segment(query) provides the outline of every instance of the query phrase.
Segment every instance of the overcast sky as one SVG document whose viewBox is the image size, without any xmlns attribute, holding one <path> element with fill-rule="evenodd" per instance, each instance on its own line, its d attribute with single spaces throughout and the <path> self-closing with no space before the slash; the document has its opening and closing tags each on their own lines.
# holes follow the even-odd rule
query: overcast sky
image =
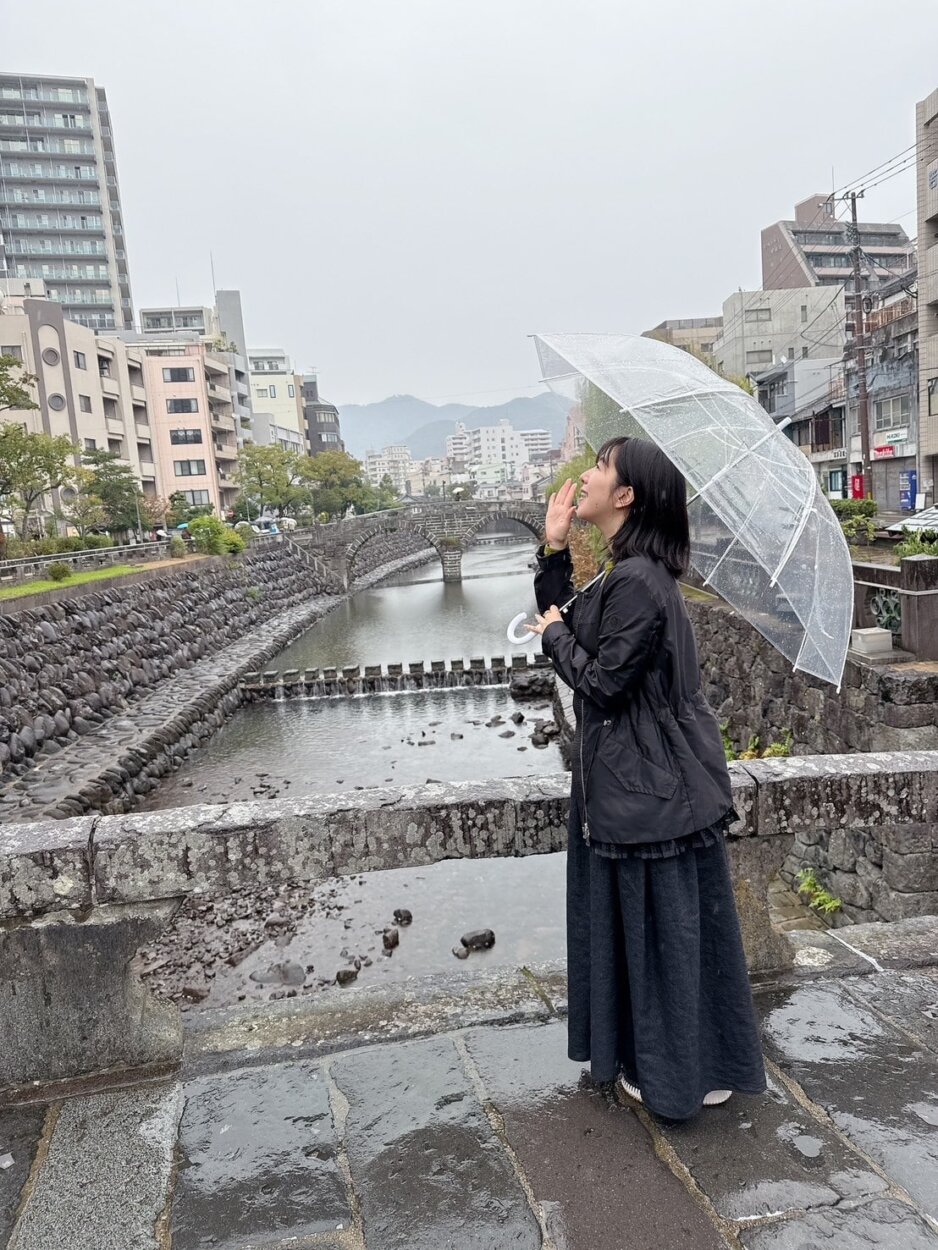
<svg viewBox="0 0 938 1250">
<path fill-rule="evenodd" d="M 856 178 L 914 142 L 914 104 L 938 85 L 938 2 L 930 0 L 711 0 L 383 0 L 164 0 L 152 6 L 129 0 L 34 0 L 3 6 L 3 69 L 94 77 L 107 91 L 114 125 L 135 307 L 176 302 L 211 303 L 211 252 L 218 286 L 241 288 L 250 345 L 283 345 L 299 369 L 318 365 L 323 392 L 338 402 L 362 402 L 400 393 L 485 404 L 538 389 L 532 330 L 644 330 L 662 319 L 715 313 L 732 290 L 760 285 L 759 231 L 815 191 Z M 901 223 L 914 235 L 914 176 L 909 172 L 870 192 L 862 215 Z"/>
</svg>

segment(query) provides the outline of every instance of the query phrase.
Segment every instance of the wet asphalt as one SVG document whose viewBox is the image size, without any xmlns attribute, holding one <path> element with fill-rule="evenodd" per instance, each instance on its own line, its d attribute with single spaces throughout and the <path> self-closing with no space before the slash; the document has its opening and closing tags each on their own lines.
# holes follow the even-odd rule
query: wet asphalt
<svg viewBox="0 0 938 1250">
<path fill-rule="evenodd" d="M 399 1025 L 429 1034 L 380 1041 L 379 987 L 338 996 L 354 1025 L 323 1052 L 321 1026 L 297 1004 L 262 1004 L 262 1012 L 293 1011 L 288 1030 L 251 1025 L 252 1047 L 207 1022 L 179 1080 L 79 1096 L 60 1103 L 0 1110 L 0 1245 L 16 1250 L 204 1250 L 284 1250 L 285 1246 L 401 1250 L 701 1250 L 729 1246 L 751 1250 L 938 1250 L 938 968 L 891 968 L 880 950 L 885 970 L 861 975 L 823 976 L 758 992 L 771 1087 L 764 1097 L 738 1097 L 683 1124 L 666 1123 L 619 1101 L 566 1056 L 566 1028 L 556 977 L 516 998 L 504 983 L 497 1012 L 427 1016 L 419 994 L 401 991 Z"/>
</svg>

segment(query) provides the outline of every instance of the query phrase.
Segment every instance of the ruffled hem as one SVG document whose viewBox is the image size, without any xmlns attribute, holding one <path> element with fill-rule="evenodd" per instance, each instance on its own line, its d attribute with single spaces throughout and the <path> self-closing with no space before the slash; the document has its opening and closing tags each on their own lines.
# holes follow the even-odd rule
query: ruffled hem
<svg viewBox="0 0 938 1250">
<path fill-rule="evenodd" d="M 702 829 L 681 837 L 655 842 L 640 842 L 629 844 L 616 844 L 598 841 L 591 837 L 587 843 L 591 851 L 606 858 L 656 860 L 675 857 L 687 851 L 711 847 L 726 837 L 730 826 L 741 818 L 733 807 L 729 812 L 712 824 Z"/>
</svg>

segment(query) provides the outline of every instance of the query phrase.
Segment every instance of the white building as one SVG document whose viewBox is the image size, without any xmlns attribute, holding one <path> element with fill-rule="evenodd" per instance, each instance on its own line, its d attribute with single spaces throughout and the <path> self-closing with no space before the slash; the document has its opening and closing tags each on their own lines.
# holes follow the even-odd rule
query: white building
<svg viewBox="0 0 938 1250">
<path fill-rule="evenodd" d="M 791 359 L 825 359 L 842 354 L 845 343 L 845 308 L 843 287 L 838 285 L 735 292 L 723 302 L 723 328 L 713 346 L 713 355 L 718 369 L 727 376 L 741 377 Z"/>
<path fill-rule="evenodd" d="M 418 465 L 413 461 L 409 448 L 404 445 L 392 445 L 386 447 L 380 452 L 368 451 L 363 462 L 365 477 L 371 485 L 377 487 L 385 477 L 389 477 L 399 494 L 409 494 L 418 489 L 421 479 Z"/>
<path fill-rule="evenodd" d="M 289 451 L 306 454 L 306 442 L 302 400 L 302 381 L 295 374 L 288 354 L 281 348 L 248 348 L 248 360 L 250 375 L 251 401 L 254 418 L 254 442 L 259 445 L 278 445 Z"/>
<path fill-rule="evenodd" d="M 530 459 L 547 456 L 551 450 L 552 442 L 550 433 L 544 429 L 519 430 L 520 437 L 528 451 Z"/>
<path fill-rule="evenodd" d="M 469 459 L 471 447 L 471 437 L 464 423 L 457 422 L 455 432 L 446 438 L 446 458 L 464 463 Z"/>
</svg>

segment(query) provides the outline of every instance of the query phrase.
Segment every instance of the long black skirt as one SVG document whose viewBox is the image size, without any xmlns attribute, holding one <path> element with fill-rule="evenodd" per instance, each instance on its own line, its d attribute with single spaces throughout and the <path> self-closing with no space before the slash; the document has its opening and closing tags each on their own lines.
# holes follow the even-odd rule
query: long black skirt
<svg viewBox="0 0 938 1250">
<path fill-rule="evenodd" d="M 728 866 L 725 840 L 720 836 L 706 846 L 690 846 L 664 858 L 609 858 L 596 852 L 583 840 L 577 804 L 571 801 L 567 871 L 568 1055 L 573 1060 L 590 1063 L 592 1079 L 608 1083 L 620 1074 L 641 1090 L 643 1102 L 654 1112 L 671 1120 L 693 1117 L 707 1093 L 718 1088 L 758 1095 L 766 1086 L 761 1046 Z"/>
</svg>

